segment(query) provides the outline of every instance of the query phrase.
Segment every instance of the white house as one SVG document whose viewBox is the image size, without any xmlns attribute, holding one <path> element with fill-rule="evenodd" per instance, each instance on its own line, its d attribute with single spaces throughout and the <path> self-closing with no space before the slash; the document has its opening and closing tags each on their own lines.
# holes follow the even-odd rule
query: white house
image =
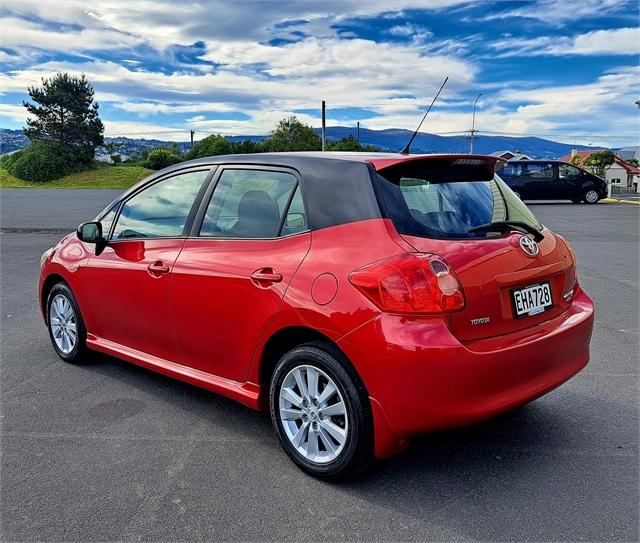
<svg viewBox="0 0 640 543">
<path fill-rule="evenodd" d="M 606 171 L 605 177 L 607 182 L 611 184 L 613 192 L 640 192 L 640 168 L 632 165 L 617 157 L 616 160 L 612 166 Z"/>
</svg>

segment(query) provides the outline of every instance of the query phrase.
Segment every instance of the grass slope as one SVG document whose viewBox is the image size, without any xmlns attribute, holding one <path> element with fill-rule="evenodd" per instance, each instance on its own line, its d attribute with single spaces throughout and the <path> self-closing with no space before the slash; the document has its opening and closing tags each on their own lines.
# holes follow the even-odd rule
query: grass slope
<svg viewBox="0 0 640 543">
<path fill-rule="evenodd" d="M 12 176 L 5 170 L 0 167 L 0 188 L 72 188 L 119 189 L 126 189 L 145 177 L 155 172 L 139 166 L 130 166 L 116 165 L 114 166 L 106 166 L 71 174 L 53 181 L 38 183 L 24 181 Z"/>
</svg>

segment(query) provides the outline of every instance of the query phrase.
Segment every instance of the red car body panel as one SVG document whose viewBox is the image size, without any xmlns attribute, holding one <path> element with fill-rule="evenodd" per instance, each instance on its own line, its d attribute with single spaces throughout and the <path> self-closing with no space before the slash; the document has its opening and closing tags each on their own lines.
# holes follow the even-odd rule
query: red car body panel
<svg viewBox="0 0 640 543">
<path fill-rule="evenodd" d="M 108 245 L 100 255 L 92 254 L 86 263 L 83 274 L 86 288 L 89 293 L 86 313 L 89 330 L 98 337 L 165 360 L 177 360 L 177 351 L 171 316 L 171 295 L 172 269 L 184 242 L 184 239 L 153 239 L 149 240 L 121 240 Z"/>
<path fill-rule="evenodd" d="M 180 363 L 230 380 L 245 381 L 258 340 L 271 321 L 276 317 L 288 285 L 308 251 L 311 243 L 311 233 L 271 240 L 187 239 L 174 269 L 172 291 L 172 318 L 176 341 L 178 342 Z M 275 282 L 252 279 L 252 274 L 261 270 L 281 275 L 281 279 Z"/>
<path fill-rule="evenodd" d="M 472 423 L 533 400 L 566 381 L 587 363 L 593 322 L 593 304 L 576 282 L 574 255 L 565 240 L 545 229 L 537 259 L 526 256 L 518 247 L 521 234 L 474 240 L 441 240 L 399 235 L 390 219 L 376 218 L 340 224 L 272 240 L 238 240 L 193 237 L 110 243 L 98 257 L 93 246 L 80 242 L 75 235 L 66 236 L 47 257 L 40 276 L 40 295 L 42 304 L 52 277 L 61 277 L 73 289 L 86 322 L 87 346 L 227 396 L 258 410 L 267 407 L 268 386 L 263 371 L 265 346 L 275 335 L 294 328 L 308 328 L 326 337 L 344 352 L 367 388 L 374 420 L 375 456 L 384 457 L 402 450 L 412 435 L 425 431 Z M 459 278 L 465 298 L 465 308 L 452 314 L 408 315 L 385 313 L 349 282 L 349 273 L 374 262 L 409 252 L 440 254 Z M 552 309 L 525 319 L 516 319 L 510 302 L 510 288 L 549 280 L 554 302 Z M 378 170 L 402 161 L 425 160 L 420 156 L 373 157 L 368 160 Z M 481 158 L 493 167 L 497 158 L 441 155 L 437 159 Z M 488 326 L 473 327 L 471 319 L 490 317 Z M 157 273 L 147 268 L 156 263 L 170 268 Z"/>
<path fill-rule="evenodd" d="M 464 310 L 450 314 L 452 329 L 458 339 L 464 341 L 505 334 L 543 322 L 567 309 L 571 303 L 563 299 L 563 294 L 575 284 L 575 267 L 569 251 L 563 242 L 559 242 L 549 230 L 545 230 L 545 237 L 539 244 L 539 253 L 534 260 L 519 249 L 520 234 L 513 234 L 500 238 L 482 240 L 481 244 L 474 240 L 438 240 L 404 236 L 407 241 L 419 251 L 438 254 L 443 257 L 455 271 L 463 285 L 466 303 Z M 542 313 L 522 319 L 516 319 L 512 305 L 510 291 L 512 287 L 538 283 L 549 280 L 553 298 L 557 303 L 550 309 Z M 481 326 L 474 326 L 471 319 L 488 318 L 491 323 Z"/>
</svg>

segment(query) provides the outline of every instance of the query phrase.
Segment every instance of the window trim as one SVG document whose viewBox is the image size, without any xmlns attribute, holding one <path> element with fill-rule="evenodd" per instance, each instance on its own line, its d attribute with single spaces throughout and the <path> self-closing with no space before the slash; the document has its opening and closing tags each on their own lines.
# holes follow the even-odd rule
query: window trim
<svg viewBox="0 0 640 543">
<path fill-rule="evenodd" d="M 188 235 L 203 197 L 217 169 L 217 165 L 200 165 L 172 171 L 153 180 L 139 187 L 124 198 L 117 202 L 117 206 L 116 215 L 111 226 L 107 240 L 109 244 L 133 241 L 144 241 L 168 239 L 185 239 Z M 177 176 L 196 172 L 207 172 L 197 193 L 193 203 L 190 209 L 184 226 L 181 235 L 177 236 L 137 237 L 118 239 L 111 239 L 111 236 L 120 217 L 123 207 L 128 201 L 147 189 L 163 181 Z M 110 207 L 108 211 L 101 216 L 103 216 L 114 208 Z"/>
<path fill-rule="evenodd" d="M 309 217 L 307 205 L 302 186 L 301 177 L 300 173 L 293 168 L 276 166 L 249 164 L 233 163 L 219 164 L 217 170 L 210 180 L 208 188 L 203 196 L 191 227 L 188 239 L 207 240 L 244 241 L 270 241 L 289 238 L 293 236 L 304 234 L 310 232 L 308 216 Z M 271 172 L 279 172 L 291 174 L 296 178 L 296 183 L 288 199 L 283 212 L 278 229 L 277 236 L 258 238 L 247 238 L 223 236 L 204 236 L 200 235 L 206 213 L 211 202 L 213 195 L 224 172 L 230 170 L 253 170 Z M 300 189 L 304 209 L 307 220 L 307 227 L 304 231 L 297 232 L 284 236 L 280 235 L 294 195 L 297 189 Z"/>
</svg>

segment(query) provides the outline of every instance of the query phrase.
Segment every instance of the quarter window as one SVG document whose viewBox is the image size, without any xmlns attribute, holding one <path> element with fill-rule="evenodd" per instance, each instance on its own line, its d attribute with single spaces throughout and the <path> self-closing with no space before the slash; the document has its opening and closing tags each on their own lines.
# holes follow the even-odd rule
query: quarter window
<svg viewBox="0 0 640 543">
<path fill-rule="evenodd" d="M 154 184 L 143 190 L 124 203 L 113 232 L 112 239 L 175 237 L 182 236 L 187 219 L 199 191 L 209 171 L 196 171 L 177 175 Z"/>
<path fill-rule="evenodd" d="M 279 236 L 283 216 L 291 196 L 297 185 L 297 180 L 294 175 L 284 172 L 247 169 L 226 169 L 221 175 L 205 215 L 200 235 L 205 236 L 259 239 Z"/>
<path fill-rule="evenodd" d="M 281 235 L 290 235 L 296 233 L 302 232 L 308 229 L 307 220 L 300 188 L 298 185 L 291 201 L 282 230 Z"/>
<path fill-rule="evenodd" d="M 102 233 L 105 238 L 108 238 L 110 230 L 114 220 L 116 213 L 117 208 L 118 210 L 118 205 L 116 205 L 104 215 L 100 221 L 102 228 Z"/>
</svg>

